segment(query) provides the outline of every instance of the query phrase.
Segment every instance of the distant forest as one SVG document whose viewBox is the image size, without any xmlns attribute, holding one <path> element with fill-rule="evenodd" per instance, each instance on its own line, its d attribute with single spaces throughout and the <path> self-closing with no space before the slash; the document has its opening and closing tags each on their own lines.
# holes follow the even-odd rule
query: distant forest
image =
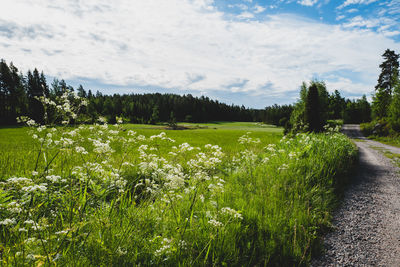
<svg viewBox="0 0 400 267">
<path fill-rule="evenodd" d="M 90 90 L 85 90 L 81 84 L 77 89 L 67 85 L 65 81 L 56 79 L 49 85 L 43 72 L 39 72 L 36 68 L 25 75 L 18 70 L 12 63 L 8 65 L 4 60 L 0 60 L 0 125 L 11 125 L 16 124 L 16 118 L 20 116 L 29 116 L 39 123 L 43 122 L 44 110 L 42 104 L 37 98 L 43 96 L 53 100 L 60 96 L 67 90 L 75 92 L 78 96 L 87 99 L 88 105 L 81 109 L 76 122 L 92 123 L 100 116 L 105 116 L 110 123 L 114 123 L 117 117 L 122 117 L 125 122 L 151 124 L 174 121 L 183 122 L 234 121 L 254 121 L 283 126 L 289 122 L 294 105 L 275 105 L 260 109 L 250 109 L 243 106 L 229 105 L 203 96 L 194 98 L 191 94 L 183 95 L 154 93 L 150 94 L 122 94 L 106 95 L 99 92 L 94 93 Z M 341 119 L 349 123 L 357 123 L 370 121 L 370 106 L 365 96 L 358 100 L 349 100 L 341 96 L 340 92 L 336 91 L 328 96 L 327 106 L 328 112 L 328 119 Z"/>
</svg>

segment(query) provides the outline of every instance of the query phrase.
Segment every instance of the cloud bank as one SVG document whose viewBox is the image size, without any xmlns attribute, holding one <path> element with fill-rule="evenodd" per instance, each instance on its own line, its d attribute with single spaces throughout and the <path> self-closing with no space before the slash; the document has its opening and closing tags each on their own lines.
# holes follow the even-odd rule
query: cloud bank
<svg viewBox="0 0 400 267">
<path fill-rule="evenodd" d="M 43 69 L 46 74 L 71 80 L 82 78 L 112 86 L 133 87 L 151 87 L 173 89 L 175 93 L 198 92 L 202 94 L 233 96 L 238 94 L 244 104 L 260 107 L 277 102 L 292 103 L 297 95 L 293 93 L 298 89 L 302 81 L 314 78 L 325 79 L 332 90 L 337 89 L 360 95 L 372 91 L 379 71 L 377 67 L 381 60 L 380 56 L 386 48 L 400 50 L 400 45 L 383 33 L 357 27 L 326 24 L 290 14 L 263 15 L 262 19 L 253 20 L 253 15 L 265 9 L 248 10 L 228 20 L 225 13 L 216 9 L 212 0 L 140 0 L 136 1 L 124 0 L 109 1 L 103 0 L 72 1 L 68 0 L 3 0 L 0 12 L 0 46 L 1 56 L 26 70 L 35 67 Z M 351 22 L 356 25 L 366 23 L 360 19 Z M 317 1 L 301 1 L 307 4 Z M 237 99 L 231 102 L 241 102 Z"/>
</svg>

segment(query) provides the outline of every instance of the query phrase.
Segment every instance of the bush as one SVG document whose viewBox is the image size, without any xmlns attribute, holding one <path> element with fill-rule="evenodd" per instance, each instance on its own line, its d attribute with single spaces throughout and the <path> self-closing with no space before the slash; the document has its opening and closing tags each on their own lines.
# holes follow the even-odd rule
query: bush
<svg viewBox="0 0 400 267">
<path fill-rule="evenodd" d="M 374 127 L 375 123 L 373 122 L 369 122 L 367 123 L 362 123 L 360 124 L 360 128 L 364 136 L 368 136 L 372 135 L 374 131 Z"/>
</svg>

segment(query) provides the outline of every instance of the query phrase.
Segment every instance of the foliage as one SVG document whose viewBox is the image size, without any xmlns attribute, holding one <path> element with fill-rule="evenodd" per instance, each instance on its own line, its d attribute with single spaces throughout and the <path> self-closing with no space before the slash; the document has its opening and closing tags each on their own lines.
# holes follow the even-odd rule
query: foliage
<svg viewBox="0 0 400 267">
<path fill-rule="evenodd" d="M 326 89 L 325 83 L 317 81 L 311 81 L 309 87 L 304 81 L 301 87 L 300 93 L 300 97 L 299 101 L 295 104 L 293 113 L 292 113 L 290 121 L 290 131 L 294 133 L 304 131 L 315 131 L 317 132 L 322 130 L 322 126 L 326 124 L 326 122 L 329 117 L 329 94 Z"/>
<path fill-rule="evenodd" d="M 389 107 L 389 119 L 393 130 L 397 132 L 400 132 L 400 80 L 398 75 L 394 75 L 393 79 L 394 81 L 393 94 L 391 103 Z"/>
<path fill-rule="evenodd" d="M 263 113 L 263 122 L 267 124 L 271 124 L 279 126 L 284 126 L 288 123 L 293 110 L 293 106 L 291 105 L 278 105 L 276 104 L 265 108 L 264 112 Z"/>
<path fill-rule="evenodd" d="M 364 123 L 360 124 L 360 128 L 364 135 L 367 136 L 387 136 L 393 134 L 394 134 L 390 122 L 385 118 L 382 119 L 373 121 L 368 123 Z"/>
<path fill-rule="evenodd" d="M 378 92 L 379 90 L 383 91 L 387 91 L 390 96 L 392 94 L 393 86 L 393 78 L 397 75 L 398 77 L 399 61 L 399 55 L 395 53 L 395 51 L 388 49 L 386 49 L 383 55 L 384 61 L 380 64 L 381 72 L 378 78 L 378 82 L 375 88 Z"/>
<path fill-rule="evenodd" d="M 322 128 L 324 124 L 321 117 L 321 109 L 320 105 L 318 89 L 316 85 L 312 84 L 309 88 L 307 94 L 307 96 L 305 104 L 305 123 L 308 124 L 308 130 L 312 132 L 318 132 L 322 131 Z"/>
<path fill-rule="evenodd" d="M 71 123 L 79 122 L 94 123 L 99 116 L 105 117 L 109 123 L 116 123 L 116 117 L 121 117 L 126 121 L 134 123 L 144 123 L 155 124 L 159 122 L 168 122 L 170 113 L 174 112 L 177 121 L 197 122 L 216 121 L 261 121 L 261 111 L 233 105 L 229 105 L 212 100 L 207 97 L 194 97 L 190 94 L 181 96 L 173 94 L 124 94 L 104 95 L 100 92 L 92 93 L 90 89 L 87 93 L 81 84 L 77 90 L 77 96 L 86 100 L 87 105 L 80 110 L 78 119 L 71 120 Z M 60 81 L 56 79 L 48 86 L 44 74 L 35 69 L 25 75 L 19 74 L 17 69 L 11 62 L 9 67 L 3 59 L 0 64 L 0 124 L 9 125 L 16 123 L 16 117 L 27 116 L 42 124 L 46 120 L 42 104 L 38 101 L 38 97 L 46 97 L 53 101 L 60 97 L 67 91 L 72 92 L 76 91 L 72 86 L 68 86 L 64 80 Z M 48 116 L 56 116 L 58 115 L 49 111 Z"/>
<path fill-rule="evenodd" d="M 345 123 L 350 123 L 355 124 L 369 122 L 371 121 L 371 106 L 367 100 L 366 96 L 364 94 L 361 99 L 353 100 L 354 101 L 348 100 L 345 103 L 346 107 L 343 112 L 343 119 Z"/>
<path fill-rule="evenodd" d="M 372 122 L 368 122 L 364 123 L 361 123 L 360 126 L 360 130 L 362 131 L 363 135 L 369 137 L 367 136 L 371 136 L 374 132 L 374 123 Z"/>
<path fill-rule="evenodd" d="M 385 60 L 380 64 L 381 72 L 378 79 L 378 83 L 375 87 L 376 94 L 373 97 L 373 103 L 372 107 L 374 119 L 380 119 L 384 118 L 388 116 L 389 107 L 392 99 L 393 89 L 398 79 L 398 75 L 399 63 L 398 61 L 399 57 L 394 51 L 387 49 L 382 56 Z"/>
<path fill-rule="evenodd" d="M 177 125 L 175 116 L 173 112 L 174 111 L 171 111 L 170 116 L 170 118 L 168 122 L 168 126 L 173 129 L 175 130 L 177 129 Z"/>
</svg>

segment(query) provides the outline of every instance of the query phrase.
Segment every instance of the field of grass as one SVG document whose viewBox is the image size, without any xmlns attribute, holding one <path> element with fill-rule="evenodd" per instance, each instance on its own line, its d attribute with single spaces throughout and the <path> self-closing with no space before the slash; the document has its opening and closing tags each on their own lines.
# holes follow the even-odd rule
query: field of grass
<svg viewBox="0 0 400 267">
<path fill-rule="evenodd" d="M 128 124 L 124 125 L 124 131 L 131 130 L 135 131 L 139 135 L 143 135 L 146 137 L 157 135 L 161 132 L 166 132 L 170 138 L 174 139 L 178 143 L 188 143 L 193 146 L 203 146 L 206 144 L 216 144 L 220 146 L 226 154 L 231 154 L 236 153 L 243 148 L 237 144 L 238 138 L 250 131 L 254 138 L 259 138 L 264 143 L 276 143 L 283 135 L 283 129 L 274 126 L 248 122 L 215 122 L 217 123 L 198 124 L 182 123 L 178 124 L 192 128 L 185 130 L 166 130 L 166 126 L 160 126 L 141 124 Z M 32 139 L 29 134 L 29 127 L 17 127 L 13 128 L 0 128 L 0 166 L 3 166 L 0 171 L 0 179 L 8 176 L 29 174 L 30 170 L 34 167 L 35 161 L 31 159 L 36 156 L 38 152 L 37 140 Z M 80 158 L 76 160 L 69 160 L 69 164 L 73 165 L 80 162 Z"/>
<path fill-rule="evenodd" d="M 311 257 L 319 248 L 318 237 L 321 231 L 329 226 L 330 214 L 336 202 L 335 190 L 342 184 L 356 157 L 354 145 L 342 134 L 300 134 L 292 138 L 282 137 L 282 129 L 253 123 L 232 123 L 217 122 L 208 124 L 186 124 L 187 130 L 166 130 L 161 126 L 135 125 L 90 125 L 75 127 L 0 128 L 0 254 L 2 265 L 44 265 L 109 266 L 156 265 L 191 266 L 205 265 L 240 266 L 268 265 L 272 266 L 307 265 Z"/>
</svg>

